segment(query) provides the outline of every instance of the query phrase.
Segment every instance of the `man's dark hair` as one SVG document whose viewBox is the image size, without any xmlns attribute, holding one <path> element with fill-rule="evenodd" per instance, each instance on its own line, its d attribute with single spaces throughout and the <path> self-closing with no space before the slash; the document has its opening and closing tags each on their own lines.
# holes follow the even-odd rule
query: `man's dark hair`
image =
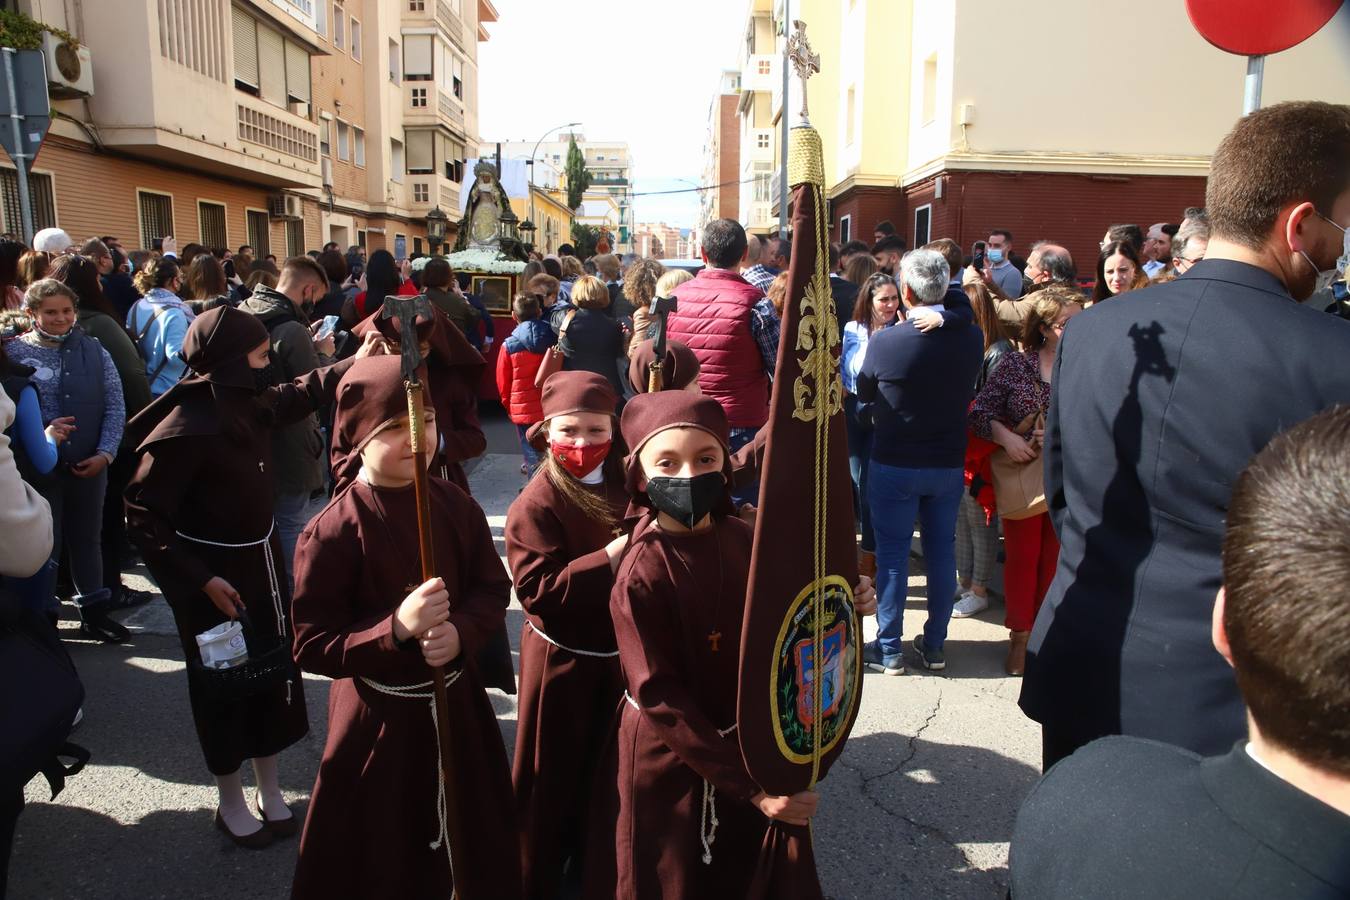
<svg viewBox="0 0 1350 900">
<path fill-rule="evenodd" d="M 1076 266 L 1070 254 L 1061 246 L 1046 242 L 1038 242 L 1032 249 L 1040 254 L 1040 268 L 1048 274 L 1052 283 L 1064 284 L 1072 287 L 1076 284 L 1077 276 Z"/>
<path fill-rule="evenodd" d="M 289 273 L 290 280 L 309 279 L 321 284 L 327 290 L 329 281 L 327 273 L 317 260 L 307 255 L 289 257 L 282 263 L 279 269 L 279 275 L 285 275 Z"/>
<path fill-rule="evenodd" d="M 1107 242 L 1126 242 L 1132 244 L 1137 253 L 1142 252 L 1145 237 L 1142 228 L 1136 224 L 1116 224 L 1107 229 Z"/>
<path fill-rule="evenodd" d="M 944 256 L 949 268 L 950 278 L 960 278 L 962 258 L 962 252 L 960 247 L 955 241 L 948 238 L 938 238 L 920 248 L 935 251 Z"/>
<path fill-rule="evenodd" d="M 1220 143 L 1212 160 L 1205 196 L 1213 235 L 1256 249 L 1265 243 L 1282 208 L 1308 200 L 1324 215 L 1330 215 L 1335 198 L 1350 188 L 1350 106 L 1314 101 L 1276 103 L 1242 118 Z"/>
<path fill-rule="evenodd" d="M 1006 244 L 1012 245 L 1013 241 L 1013 236 L 1011 232 L 1005 229 L 992 229 L 990 232 L 990 236 L 1002 236 Z"/>
<path fill-rule="evenodd" d="M 1350 579 L 1350 470 L 1346 469 L 1345 451 L 1350 445 L 1350 407 L 1338 405 L 1275 437 L 1237 478 L 1230 499 L 1223 550 L 1225 605 L 1223 620 L 1239 690 L 1262 736 L 1306 763 L 1343 777 L 1350 776 L 1350 624 L 1350 606 L 1341 592 L 1327 595 L 1323 587 Z"/>
<path fill-rule="evenodd" d="M 772 255 L 776 257 L 781 257 L 786 261 L 790 259 L 791 249 L 791 243 L 787 238 L 777 237 L 771 240 L 770 244 Z"/>
<path fill-rule="evenodd" d="M 876 225 L 873 229 L 874 233 L 880 233 L 888 237 L 896 235 L 896 227 L 888 220 L 883 220 Z"/>
<path fill-rule="evenodd" d="M 839 244 L 832 242 L 828 246 L 828 267 L 831 272 L 835 271 L 839 266 L 840 254 Z"/>
<path fill-rule="evenodd" d="M 562 270 L 560 261 L 556 259 L 546 258 L 541 262 L 546 273 L 556 279 L 561 280 L 562 276 Z"/>
<path fill-rule="evenodd" d="M 904 253 L 908 248 L 905 239 L 897 235 L 891 235 L 884 238 L 873 245 L 870 252 L 874 255 L 893 252 L 900 253 Z"/>
<path fill-rule="evenodd" d="M 859 254 L 869 254 L 871 251 L 868 245 L 863 241 L 854 239 L 849 241 L 842 245 L 839 252 L 842 259 Z"/>
<path fill-rule="evenodd" d="M 246 244 L 244 245 L 240 245 L 236 251 L 236 253 L 241 254 L 252 252 L 253 248 L 251 245 Z"/>
<path fill-rule="evenodd" d="M 723 269 L 733 268 L 744 258 L 748 243 L 746 233 L 740 223 L 733 219 L 723 218 L 709 223 L 704 230 L 702 238 L 702 249 L 712 267 Z"/>
<path fill-rule="evenodd" d="M 428 261 L 422 271 L 421 277 L 422 285 L 427 288 L 448 288 L 454 273 L 450 263 L 442 257 L 434 257 Z"/>
<path fill-rule="evenodd" d="M 565 243 L 559 246 L 558 251 L 558 256 L 570 256 L 575 255 L 575 247 L 569 243 Z"/>
<path fill-rule="evenodd" d="M 1166 223 L 1161 226 L 1160 231 L 1165 234 L 1170 238 L 1174 238 L 1179 230 L 1179 224 Z"/>
</svg>

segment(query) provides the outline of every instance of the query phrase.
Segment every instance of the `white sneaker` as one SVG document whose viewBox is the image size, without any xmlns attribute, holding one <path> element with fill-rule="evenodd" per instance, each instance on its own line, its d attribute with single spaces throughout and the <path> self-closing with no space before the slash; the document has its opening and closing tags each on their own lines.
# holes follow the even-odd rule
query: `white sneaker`
<svg viewBox="0 0 1350 900">
<path fill-rule="evenodd" d="M 968 590 L 954 605 L 951 618 L 965 618 L 974 616 L 988 608 L 989 604 L 987 597 L 983 598 Z"/>
</svg>

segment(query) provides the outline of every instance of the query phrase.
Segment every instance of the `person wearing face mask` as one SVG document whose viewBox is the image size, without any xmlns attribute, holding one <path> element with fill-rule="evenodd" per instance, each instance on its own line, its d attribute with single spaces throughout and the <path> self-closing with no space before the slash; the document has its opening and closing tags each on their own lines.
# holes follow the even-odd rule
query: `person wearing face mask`
<svg viewBox="0 0 1350 900">
<path fill-rule="evenodd" d="M 215 826 L 240 846 L 256 850 L 297 831 L 297 823 L 284 802 L 278 780 L 277 754 L 308 733 L 306 705 L 299 673 L 274 668 L 250 693 L 223 692 L 201 667 L 197 636 L 230 620 L 248 618 L 245 639 L 251 657 L 291 645 L 289 594 L 274 515 L 271 430 L 304 419 L 330 400 L 351 359 L 276 386 L 260 376 L 268 366 L 271 340 L 259 317 L 222 305 L 197 316 L 184 339 L 183 350 L 190 373 L 127 423 L 139 454 L 138 467 L 126 491 L 128 532 L 172 610 L 188 668 L 189 697 L 199 742 L 220 794 Z M 253 809 L 246 803 L 240 778 L 241 764 L 252 759 L 258 790 Z M 356 352 L 357 359 L 387 349 L 374 335 Z"/>
<path fill-rule="evenodd" d="M 75 589 L 74 602 L 80 612 L 82 634 L 104 641 L 120 643 L 129 639 L 129 632 L 108 615 L 117 605 L 104 580 L 102 549 L 103 496 L 106 490 L 109 464 L 115 459 L 122 437 L 126 414 L 121 381 L 111 354 L 77 325 L 75 292 L 56 279 L 42 279 L 29 286 L 24 299 L 34 327 L 10 345 L 9 352 L 15 362 L 35 370 L 29 379 L 37 390 L 43 425 L 65 422 L 75 426 L 59 449 L 58 466 L 47 476 L 30 470 L 24 474 L 50 504 L 53 516 L 54 560 L 65 550 L 69 554 L 71 578 Z"/>
<path fill-rule="evenodd" d="M 991 232 L 986 244 L 985 257 L 986 266 L 984 272 L 987 281 L 998 288 L 1007 299 L 1015 300 L 1022 295 L 1022 273 L 1011 263 L 1012 245 L 1012 233 L 1003 229 L 996 229 Z"/>
<path fill-rule="evenodd" d="M 329 288 L 328 276 L 321 266 L 309 256 L 296 256 L 283 262 L 275 289 L 260 284 L 239 308 L 257 317 L 269 333 L 269 363 L 262 376 L 277 383 L 291 381 L 333 361 L 335 346 L 334 336 L 316 337 L 317 322 L 311 326 L 310 317 L 317 302 L 323 299 Z M 272 432 L 272 456 L 275 514 L 287 579 L 292 580 L 295 543 L 304 526 L 321 510 L 327 501 L 326 470 L 318 412 Z"/>
<path fill-rule="evenodd" d="M 504 532 L 508 565 L 526 618 L 521 632 L 518 721 L 513 768 L 516 816 L 520 830 L 522 874 L 526 898 L 553 898 L 564 892 L 564 880 L 577 888 L 583 867 L 584 828 L 594 761 L 602 755 L 614 712 L 623 690 L 608 602 L 614 571 L 628 539 L 620 527 L 628 499 L 624 484 L 622 440 L 615 440 L 617 396 L 606 378 L 592 372 L 566 371 L 551 375 L 542 388 L 542 421 L 530 428 L 529 437 L 545 457 L 541 469 L 509 508 Z"/>
<path fill-rule="evenodd" d="M 1246 716 L 1232 672 L 1209 642 L 1210 611 L 1220 578 L 1220 545 L 1232 486 L 1248 460 L 1280 432 L 1332 405 L 1350 402 L 1350 382 L 1342 361 L 1350 357 L 1350 324 L 1299 304 L 1346 253 L 1345 230 L 1350 223 L 1350 105 L 1294 101 L 1263 108 L 1239 120 L 1214 153 L 1205 197 L 1211 231 L 1204 258 L 1175 281 L 1134 291 L 1121 301 L 1100 304 L 1068 324 L 1059 342 L 1044 447 L 1046 500 L 1062 548 L 1055 575 L 1030 637 L 1020 706 L 1041 726 L 1046 767 L 1097 737 L 1118 733 L 1164 741 L 1204 755 L 1223 754 L 1245 735 Z"/>
</svg>

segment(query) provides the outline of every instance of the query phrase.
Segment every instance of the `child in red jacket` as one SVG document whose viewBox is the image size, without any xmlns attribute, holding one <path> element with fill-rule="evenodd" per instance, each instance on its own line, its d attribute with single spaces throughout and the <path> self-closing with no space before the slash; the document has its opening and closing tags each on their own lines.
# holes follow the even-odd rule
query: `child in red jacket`
<svg viewBox="0 0 1350 900">
<path fill-rule="evenodd" d="M 512 313 L 517 325 L 497 354 L 496 382 L 501 400 L 512 422 L 516 424 L 524 461 L 521 472 L 531 475 L 540 462 L 538 453 L 527 440 L 526 433 L 530 426 L 542 420 L 541 392 L 535 383 L 537 373 L 547 353 L 556 341 L 553 331 L 541 317 L 541 299 L 536 294 L 520 293 L 513 300 Z"/>
</svg>

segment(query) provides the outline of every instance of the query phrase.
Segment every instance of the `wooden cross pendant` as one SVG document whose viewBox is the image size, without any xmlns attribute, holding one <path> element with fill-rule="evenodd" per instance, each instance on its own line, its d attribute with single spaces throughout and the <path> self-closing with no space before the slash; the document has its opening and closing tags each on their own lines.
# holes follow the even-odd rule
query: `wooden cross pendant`
<svg viewBox="0 0 1350 900">
<path fill-rule="evenodd" d="M 722 634 L 719 630 L 713 630 L 707 635 L 706 639 L 708 642 L 711 652 L 719 652 L 719 645 Z"/>
</svg>

